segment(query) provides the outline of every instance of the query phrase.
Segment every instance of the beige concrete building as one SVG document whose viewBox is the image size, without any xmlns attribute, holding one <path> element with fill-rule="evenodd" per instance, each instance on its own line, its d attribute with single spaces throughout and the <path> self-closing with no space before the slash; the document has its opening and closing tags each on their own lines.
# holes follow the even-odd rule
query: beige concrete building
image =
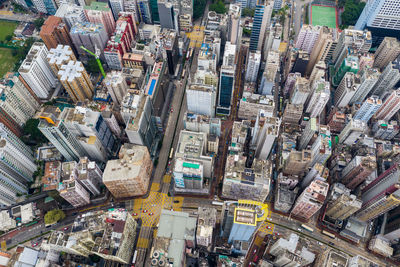
<svg viewBox="0 0 400 267">
<path fill-rule="evenodd" d="M 384 39 L 376 51 L 374 55 L 375 57 L 373 66 L 377 68 L 383 69 L 383 68 L 387 66 L 388 63 L 393 61 L 394 60 L 399 56 L 400 52 L 400 43 L 396 38 L 392 37 L 385 37 Z"/>
<path fill-rule="evenodd" d="M 303 113 L 303 106 L 302 104 L 298 105 L 291 104 L 287 104 L 283 115 L 283 122 L 285 123 L 294 124 L 298 124 L 300 119 Z"/>
<path fill-rule="evenodd" d="M 310 165 L 312 157 L 312 153 L 310 150 L 306 150 L 298 151 L 292 150 L 290 153 L 289 157 L 286 161 L 284 165 L 283 171 L 285 174 L 294 175 L 300 175 L 305 172 L 308 166 Z"/>
<path fill-rule="evenodd" d="M 60 71 L 61 66 L 67 64 L 69 60 L 75 61 L 77 60 L 73 51 L 70 46 L 66 45 L 59 45 L 55 48 L 51 48 L 48 54 L 47 55 L 47 59 L 49 63 L 50 66 L 55 74 L 56 74 Z"/>
<path fill-rule="evenodd" d="M 147 147 L 125 143 L 121 148 L 119 154 L 119 159 L 115 160 L 109 160 L 103 174 L 103 182 L 107 188 L 115 198 L 121 198 L 139 196 L 144 195 L 147 191 L 149 184 L 150 176 L 153 168 L 153 164 L 150 157 Z"/>
<path fill-rule="evenodd" d="M 359 198 L 358 200 L 355 195 L 350 195 L 342 194 L 341 196 L 337 198 L 334 202 L 328 205 L 326 212 L 326 216 L 330 217 L 330 218 L 338 220 L 342 220 L 346 219 L 352 215 L 361 208 L 362 204 L 362 202 Z"/>
<path fill-rule="evenodd" d="M 80 61 L 76 61 L 70 60 L 68 63 L 61 66 L 59 72 L 58 70 L 58 75 L 59 79 L 63 86 L 67 91 L 69 95 L 74 102 L 85 102 L 83 101 L 93 98 L 94 88 L 89 76 L 86 71 L 83 65 Z"/>
<path fill-rule="evenodd" d="M 231 199 L 245 199 L 264 202 L 270 191 L 270 187 L 272 171 L 272 162 L 265 160 L 261 160 L 255 159 L 250 169 L 245 166 L 246 156 L 230 154 L 227 158 L 223 183 L 222 194 L 225 197 Z"/>
<path fill-rule="evenodd" d="M 275 107 L 274 97 L 271 95 L 263 95 L 255 94 L 247 92 L 244 92 L 239 104 L 238 117 L 240 119 L 251 120 L 255 120 L 258 114 L 260 109 L 264 110 L 266 112 L 272 117 Z"/>
</svg>

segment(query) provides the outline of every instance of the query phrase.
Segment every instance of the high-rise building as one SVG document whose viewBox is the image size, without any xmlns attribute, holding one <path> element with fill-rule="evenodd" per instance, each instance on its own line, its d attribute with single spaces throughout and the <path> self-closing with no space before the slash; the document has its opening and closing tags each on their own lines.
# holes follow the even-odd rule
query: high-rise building
<svg viewBox="0 0 400 267">
<path fill-rule="evenodd" d="M 345 185 L 349 189 L 353 190 L 363 182 L 364 182 L 369 175 L 374 171 L 375 171 L 377 167 L 376 158 L 375 156 L 362 156 L 356 155 L 352 160 L 342 171 L 341 175 L 342 175 L 341 183 Z"/>
<path fill-rule="evenodd" d="M 173 172 L 173 176 L 176 188 L 188 190 L 199 190 L 203 189 L 204 179 L 204 170 L 202 162 L 192 161 L 194 160 L 188 160 L 181 158 L 176 158 L 174 163 Z"/>
<path fill-rule="evenodd" d="M 303 76 L 305 75 L 306 69 L 307 66 L 310 58 L 310 56 L 306 51 L 300 50 L 292 50 L 291 54 L 292 53 L 294 57 L 293 59 L 294 59 L 292 66 L 291 72 L 299 72 Z"/>
<path fill-rule="evenodd" d="M 264 35 L 267 29 L 269 28 L 272 11 L 272 7 L 273 3 L 270 2 L 263 4 L 261 0 L 258 5 L 256 5 L 254 16 L 252 31 L 251 33 L 250 40 L 249 50 L 251 51 L 262 50 L 262 46 L 264 42 Z"/>
<path fill-rule="evenodd" d="M 227 25 L 228 31 L 228 36 L 227 41 L 231 42 L 231 44 L 233 44 L 238 45 L 241 35 L 241 28 L 240 24 L 241 20 L 241 9 L 240 5 L 235 4 L 231 4 L 229 5 L 228 18 L 228 27 Z"/>
<path fill-rule="evenodd" d="M 319 35 L 312 50 L 310 55 L 310 59 L 307 66 L 306 73 L 310 74 L 314 67 L 316 63 L 322 61 L 326 63 L 332 58 L 332 55 L 336 47 L 339 33 L 338 33 L 337 29 L 334 29 L 323 26 Z"/>
<path fill-rule="evenodd" d="M 346 74 L 346 73 L 350 72 L 355 74 L 358 73 L 359 69 L 359 59 L 358 57 L 353 55 L 349 55 L 348 57 L 344 58 L 341 65 L 338 68 L 334 74 L 332 78 L 332 83 L 335 87 L 339 85 L 339 84 L 343 79 Z"/>
<path fill-rule="evenodd" d="M 327 119 L 328 123 L 328 127 L 329 126 L 331 131 L 335 133 L 339 133 L 342 131 L 346 124 L 346 118 L 347 118 L 343 111 L 341 111 L 334 107 L 330 111 Z"/>
<path fill-rule="evenodd" d="M 58 107 L 50 106 L 45 106 L 42 110 L 39 115 L 40 120 L 38 128 L 43 134 L 57 149 L 64 157 L 68 161 L 79 160 L 80 157 L 87 156 L 86 152 L 80 143 L 74 135 L 70 131 L 61 118 L 61 111 Z"/>
<path fill-rule="evenodd" d="M 310 85 L 308 79 L 300 77 L 298 77 L 296 81 L 290 97 L 290 103 L 296 105 L 305 105 L 306 102 L 309 97 L 310 93 Z"/>
<path fill-rule="evenodd" d="M 53 72 L 47 60 L 48 49 L 46 47 L 44 43 L 35 42 L 32 46 L 28 53 L 28 54 L 18 70 L 24 80 L 34 92 L 38 98 L 47 99 L 52 89 L 56 87 L 58 83 L 57 77 Z"/>
<path fill-rule="evenodd" d="M 289 175 L 302 175 L 307 169 L 310 165 L 312 158 L 312 152 L 309 150 L 304 150 L 300 151 L 292 150 L 289 155 L 289 156 L 286 160 L 283 167 L 283 173 Z"/>
<path fill-rule="evenodd" d="M 311 117 L 309 121 L 306 124 L 306 126 L 300 138 L 300 141 L 298 145 L 298 150 L 302 150 L 306 148 L 312 138 L 317 132 L 319 129 L 319 122 L 317 118 L 313 117 Z"/>
<path fill-rule="evenodd" d="M 311 118 L 315 118 L 319 117 L 329 100 L 330 96 L 330 86 L 329 82 L 322 79 L 322 80 L 318 81 L 314 83 L 314 88 L 312 88 L 311 98 L 310 99 L 307 106 L 306 111 L 308 113 L 309 113 Z"/>
<path fill-rule="evenodd" d="M 397 0 L 392 1 L 388 0 L 378 1 L 380 0 L 372 0 L 367 2 L 354 28 L 358 30 L 362 30 L 370 27 L 374 28 L 400 31 L 400 14 L 399 12 L 400 2 Z"/>
<path fill-rule="evenodd" d="M 291 93 L 293 89 L 298 77 L 301 77 L 301 73 L 295 72 L 297 73 L 290 72 L 292 73 L 289 73 L 286 79 L 284 87 L 284 94 L 287 95 L 291 95 Z"/>
<path fill-rule="evenodd" d="M 83 102 L 87 99 L 91 99 L 93 97 L 94 89 L 92 82 L 83 65 L 80 61 L 74 61 L 70 60 L 67 64 L 61 66 L 58 75 L 59 79 L 61 83 L 68 93 L 71 98 L 74 102 Z"/>
<path fill-rule="evenodd" d="M 220 79 L 218 99 L 216 113 L 223 115 L 229 115 L 231 107 L 234 87 L 236 66 L 235 65 L 236 45 L 232 45 L 228 41 L 225 46 L 225 50 L 223 59 L 223 63 L 221 67 L 220 74 Z"/>
<path fill-rule="evenodd" d="M 315 83 L 316 82 L 321 80 L 326 80 L 326 76 L 327 64 L 323 61 L 318 61 L 314 66 L 309 77 L 309 79 L 311 87 L 313 87 Z"/>
<path fill-rule="evenodd" d="M 400 238 L 400 207 L 396 207 L 396 208 L 392 210 L 387 213 L 387 218 L 384 231 L 384 237 L 391 241 L 393 241 L 396 239 Z"/>
<path fill-rule="evenodd" d="M 134 36 L 137 31 L 136 26 L 133 15 L 127 12 L 121 12 L 119 18 L 116 23 L 116 27 L 114 32 L 108 41 L 105 48 L 104 52 L 104 56 L 106 60 L 108 66 L 112 69 L 121 70 L 123 65 L 122 62 L 124 54 L 131 50 L 132 43 L 134 39 Z"/>
<path fill-rule="evenodd" d="M 164 60 L 168 63 L 168 70 L 170 75 L 174 75 L 175 74 L 175 70 L 179 59 L 179 53 L 178 40 L 177 31 L 171 29 L 165 28 L 163 28 L 159 36 L 161 45 L 164 49 L 163 56 Z"/>
<path fill-rule="evenodd" d="M 400 205 L 400 188 L 399 190 L 400 182 L 399 178 L 400 166 L 396 163 L 380 175 L 374 180 L 365 187 L 362 191 L 362 199 L 363 203 L 362 207 L 356 215 L 356 218 L 364 222 L 372 220 L 394 208 Z"/>
<path fill-rule="evenodd" d="M 253 135 L 252 145 L 256 145 L 256 149 L 255 156 L 258 158 L 263 160 L 267 159 L 278 135 L 281 122 L 278 118 L 266 115 L 264 110 L 259 110 L 255 124 Z"/>
<path fill-rule="evenodd" d="M 372 90 L 372 94 L 376 95 L 381 96 L 386 92 L 391 90 L 400 80 L 400 56 L 386 66 L 379 77 L 378 81 L 375 84 Z"/>
<path fill-rule="evenodd" d="M 347 145 L 351 145 L 355 144 L 355 143 L 361 135 L 362 134 L 366 131 L 367 127 L 366 123 L 362 121 L 351 118 L 350 120 L 345 127 L 341 132 L 338 137 L 339 137 L 339 143 L 343 143 Z"/>
<path fill-rule="evenodd" d="M 32 181 L 32 177 L 33 173 L 36 169 L 36 164 L 35 164 L 32 150 L 26 145 L 14 134 L 4 124 L 0 123 L 0 156 L 1 154 L 0 163 L 1 170 L 0 177 L 1 181 L 0 186 L 0 205 L 4 205 L 8 206 L 15 203 L 17 199 L 17 194 L 24 194 L 28 192 L 27 184 Z"/>
<path fill-rule="evenodd" d="M 159 16 L 158 9 L 157 0 L 137 0 L 137 5 L 140 21 L 146 24 L 150 24 L 154 21 L 155 22 L 159 21 Z M 157 17 L 152 18 L 156 13 Z M 157 11 L 155 14 L 155 9 L 157 9 Z"/>
<path fill-rule="evenodd" d="M 137 0 L 124 0 L 123 5 L 124 3 L 124 11 L 132 13 L 136 22 L 140 22 L 139 10 L 138 9 Z"/>
<path fill-rule="evenodd" d="M 346 219 L 352 215 L 360 209 L 362 205 L 362 201 L 355 196 L 356 195 L 348 194 L 342 194 L 334 200 L 328 203 L 325 215 L 332 219 L 336 220 L 340 220 L 342 221 Z"/>
<path fill-rule="evenodd" d="M 187 107 L 188 111 L 203 115 L 206 115 L 214 118 L 215 114 L 216 92 L 216 87 L 208 85 L 192 84 L 186 90 Z"/>
<path fill-rule="evenodd" d="M 382 100 L 380 99 L 376 96 L 371 96 L 365 100 L 359 109 L 356 113 L 353 118 L 359 120 L 364 121 L 366 124 L 370 119 L 378 110 L 382 105 Z"/>
<path fill-rule="evenodd" d="M 249 54 L 247 60 L 247 67 L 245 76 L 245 80 L 248 82 L 256 82 L 258 75 L 259 68 L 261 63 L 261 53 L 260 51 L 257 51 L 253 52 L 249 52 Z"/>
<path fill-rule="evenodd" d="M 115 160 L 109 160 L 103 174 L 103 182 L 107 188 L 115 198 L 123 198 L 143 195 L 147 192 L 152 171 L 153 165 L 147 148 L 148 147 L 126 143 L 121 148 L 119 154 L 119 159 Z"/>
<path fill-rule="evenodd" d="M 61 180 L 58 186 L 57 190 L 62 198 L 63 198 L 69 203 L 76 208 L 90 204 L 90 193 L 77 181 L 78 175 L 76 167 L 77 163 L 74 161 L 70 162 L 66 162 L 62 163 L 62 171 Z"/>
<path fill-rule="evenodd" d="M 57 10 L 55 16 L 61 18 L 68 28 L 69 29 L 71 29 L 74 24 L 78 22 L 86 22 L 87 20 L 83 7 L 75 4 L 67 3 L 62 3 Z"/>
<path fill-rule="evenodd" d="M 80 22 L 82 23 L 77 23 L 71 28 L 70 33 L 71 38 L 74 45 L 77 49 L 79 56 L 83 58 L 88 58 L 92 56 L 79 47 L 83 46 L 90 51 L 95 52 L 97 47 L 101 52 L 100 57 L 104 58 L 103 52 L 109 37 L 103 24 L 95 24 L 88 22 Z"/>
<path fill-rule="evenodd" d="M 382 120 L 378 120 L 373 124 L 372 131 L 374 135 L 375 138 L 378 138 L 384 140 L 391 140 L 398 134 L 400 130 L 400 126 L 398 125 L 396 121 L 390 121 L 390 124 L 386 121 Z"/>
<path fill-rule="evenodd" d="M 380 45 L 376 51 L 374 55 L 374 64 L 373 66 L 377 68 L 382 69 L 387 66 L 390 62 L 394 61 L 400 54 L 400 42 L 396 38 L 390 37 L 385 37 L 383 41 Z"/>
<path fill-rule="evenodd" d="M 158 131 L 154 119 L 154 112 L 152 104 L 150 97 L 142 94 L 139 95 L 128 92 L 122 101 L 121 106 L 121 114 L 125 122 L 126 126 L 125 131 L 128 137 L 130 143 L 138 145 L 146 146 L 150 152 L 151 151 L 154 144 L 156 135 Z"/>
<path fill-rule="evenodd" d="M 10 126 L 8 122 L 12 122 L 16 123 L 18 127 L 22 127 L 26 123 L 28 119 L 32 118 L 39 109 L 39 104 L 35 98 L 31 94 L 26 87 L 21 81 L 16 74 L 10 80 L 5 80 L 5 84 L 0 84 L 0 110 L 4 117 L 3 121 L 0 116 L 0 121 L 3 122 L 4 121 L 6 126 Z M 6 120 L 9 116 L 10 120 Z"/>
<path fill-rule="evenodd" d="M 301 105 L 287 104 L 284 111 L 283 118 L 283 122 L 291 124 L 298 124 L 301 117 L 303 113 L 303 107 L 305 106 Z"/>
<path fill-rule="evenodd" d="M 392 90 L 391 94 L 387 96 L 384 100 L 382 105 L 375 114 L 375 118 L 379 120 L 383 120 L 387 121 L 391 119 L 397 112 L 400 108 L 400 89 L 396 89 L 398 90 Z"/>
<path fill-rule="evenodd" d="M 69 31 L 66 24 L 62 21 L 61 17 L 51 16 L 46 20 L 41 28 L 40 35 L 48 50 L 52 48 L 56 48 L 59 44 L 63 45 L 67 45 L 72 47 L 72 42 L 69 35 Z"/>
<path fill-rule="evenodd" d="M 349 103 L 349 104 L 360 103 L 364 101 L 364 100 L 375 85 L 379 79 L 380 73 L 376 68 L 368 68 L 363 71 L 363 72 L 359 78 L 359 85 L 357 89 Z"/>
<path fill-rule="evenodd" d="M 328 193 L 329 185 L 328 183 L 320 180 L 313 180 L 308 187 L 307 186 L 297 199 L 291 212 L 292 215 L 298 217 L 306 219 L 310 219 L 323 205 L 325 200 Z"/>
<path fill-rule="evenodd" d="M 46 14 L 53 15 L 55 14 L 57 10 L 57 6 L 55 1 L 53 0 L 32 0 L 32 2 L 34 6 L 38 12 Z"/>
<path fill-rule="evenodd" d="M 73 51 L 70 46 L 66 45 L 59 45 L 55 48 L 51 48 L 47 56 L 48 63 L 55 74 L 58 74 L 59 70 L 60 70 L 61 66 L 66 64 L 70 61 L 75 61 L 77 60 Z"/>
<path fill-rule="evenodd" d="M 363 31 L 351 29 L 344 29 L 339 36 L 338 42 L 336 47 L 332 55 L 332 59 L 335 64 L 335 70 L 337 70 L 349 53 L 366 53 L 371 49 L 372 41 L 371 32 L 367 31 Z"/>
<path fill-rule="evenodd" d="M 133 250 L 129 249 L 133 247 L 137 238 L 136 234 L 138 231 L 138 224 L 134 218 L 129 212 L 123 209 L 110 209 L 106 211 L 95 211 L 79 214 L 73 222 L 71 228 L 71 232 L 63 231 L 55 231 L 50 234 L 48 241 L 45 245 L 46 250 L 51 250 L 58 253 L 63 252 L 70 254 L 77 255 L 83 258 L 89 258 L 90 255 L 95 255 L 106 261 L 116 262 L 116 264 L 130 264 L 132 260 Z M 86 229 L 85 225 L 91 225 Z"/>
<path fill-rule="evenodd" d="M 113 16 L 115 21 L 117 21 L 119 16 L 119 13 L 125 11 L 124 8 L 124 1 L 122 0 L 109 0 L 110 7 L 112 11 Z"/>
<path fill-rule="evenodd" d="M 320 26 L 315 26 L 304 24 L 303 23 L 302 29 L 301 27 L 299 34 L 298 32 L 297 39 L 295 44 L 295 48 L 305 51 L 307 51 L 310 55 L 322 31 L 322 27 Z"/>
<path fill-rule="evenodd" d="M 246 157 L 242 155 L 228 155 L 226 163 L 222 192 L 223 196 L 230 199 L 247 199 L 257 201 L 264 202 L 270 191 L 270 187 L 272 171 L 272 165 L 271 161 L 255 159 L 254 160 L 250 168 L 245 167 Z"/>
<path fill-rule="evenodd" d="M 87 157 L 82 157 L 84 158 L 80 158 L 78 165 L 76 166 L 77 170 L 77 180 L 93 195 L 98 195 L 101 193 L 102 177 L 103 173 L 98 166 L 94 161 L 90 161 Z"/>
<path fill-rule="evenodd" d="M 231 231 L 230 232 L 228 240 L 228 243 L 232 243 L 234 241 L 248 241 L 253 234 L 257 227 L 257 213 L 255 209 L 250 209 L 246 208 L 236 207 L 234 211 L 234 218 Z"/>
<path fill-rule="evenodd" d="M 116 140 L 106 122 L 100 112 L 90 110 L 89 108 L 77 107 L 75 108 L 64 108 L 64 109 L 61 115 L 61 119 L 70 132 L 76 137 L 86 152 L 90 159 L 102 162 L 106 161 L 113 150 Z"/>
<path fill-rule="evenodd" d="M 315 166 L 315 164 L 320 163 L 318 164 L 324 165 L 328 158 L 331 156 L 332 152 L 332 144 L 330 128 L 329 126 L 320 125 L 319 127 L 319 131 L 318 136 L 314 142 L 311 147 L 312 157 L 311 166 Z"/>
<path fill-rule="evenodd" d="M 258 93 L 262 95 L 273 95 L 274 93 L 276 81 L 276 76 L 279 70 L 280 66 L 280 62 L 279 53 L 276 51 L 269 51 L 265 69 L 261 79 L 261 82 L 258 89 Z"/>
<path fill-rule="evenodd" d="M 353 72 L 347 72 L 342 79 L 339 85 L 335 91 L 334 98 L 334 105 L 339 108 L 346 107 L 349 103 L 356 91 L 357 91 L 358 83 L 356 76 Z"/>
<path fill-rule="evenodd" d="M 213 236 L 213 232 L 216 225 L 217 217 L 217 211 L 215 208 L 199 207 L 198 208 L 197 228 L 196 233 L 196 245 L 198 245 L 202 247 L 209 248 L 212 244 Z"/>
<path fill-rule="evenodd" d="M 113 15 L 113 14 L 107 3 L 103 2 L 99 2 L 93 1 L 89 6 L 85 6 L 84 8 L 88 21 L 94 24 L 98 24 L 102 25 L 105 29 L 109 37 L 111 36 L 115 29 L 115 21 Z"/>
<path fill-rule="evenodd" d="M 265 96 L 248 92 L 244 92 L 241 99 L 239 103 L 238 118 L 242 119 L 251 120 L 257 117 L 259 110 L 264 110 L 268 116 L 273 116 L 275 108 L 274 96 L 269 95 Z"/>
<path fill-rule="evenodd" d="M 110 94 L 114 104 L 119 105 L 121 105 L 121 103 L 129 88 L 124 76 L 123 76 L 122 72 L 113 71 L 109 73 L 108 74 L 104 80 L 104 84 L 106 85 L 108 93 Z"/>
<path fill-rule="evenodd" d="M 175 13 L 174 8 L 172 2 L 169 2 L 169 0 L 158 0 L 157 2 L 159 14 L 160 22 L 160 24 L 162 28 L 166 28 L 174 30 L 178 30 L 177 19 L 178 14 Z"/>
</svg>

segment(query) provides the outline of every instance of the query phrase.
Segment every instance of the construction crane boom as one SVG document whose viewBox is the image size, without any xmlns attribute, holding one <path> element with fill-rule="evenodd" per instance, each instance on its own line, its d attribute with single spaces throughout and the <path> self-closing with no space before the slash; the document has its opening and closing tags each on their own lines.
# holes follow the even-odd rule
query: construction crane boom
<svg viewBox="0 0 400 267">
<path fill-rule="evenodd" d="M 83 46 L 80 46 L 81 50 L 82 49 L 91 55 L 95 57 L 96 60 L 100 70 L 103 77 L 104 79 L 106 76 L 106 75 L 104 71 L 103 67 L 99 58 L 100 51 L 99 51 L 96 46 L 96 53 L 94 53 Z"/>
</svg>

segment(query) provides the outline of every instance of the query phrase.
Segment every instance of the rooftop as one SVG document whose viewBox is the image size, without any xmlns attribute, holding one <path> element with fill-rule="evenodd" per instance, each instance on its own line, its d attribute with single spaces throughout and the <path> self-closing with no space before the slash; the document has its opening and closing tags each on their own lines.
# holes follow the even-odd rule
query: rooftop
<svg viewBox="0 0 400 267">
<path fill-rule="evenodd" d="M 56 190 L 60 181 L 61 173 L 61 162 L 59 161 L 51 161 L 45 163 L 45 167 L 44 176 L 42 177 L 42 181 L 43 191 Z"/>
<path fill-rule="evenodd" d="M 203 154 L 205 150 L 206 140 L 207 142 L 206 134 L 204 133 L 199 132 L 194 132 L 183 130 L 180 134 L 176 152 L 175 157 L 190 158 L 200 158 Z"/>
</svg>

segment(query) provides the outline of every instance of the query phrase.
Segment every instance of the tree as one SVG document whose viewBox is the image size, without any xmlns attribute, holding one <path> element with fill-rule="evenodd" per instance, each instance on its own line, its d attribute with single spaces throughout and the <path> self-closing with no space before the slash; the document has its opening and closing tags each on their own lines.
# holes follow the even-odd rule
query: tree
<svg viewBox="0 0 400 267">
<path fill-rule="evenodd" d="M 6 37 L 5 35 L 5 39 L 8 43 L 9 42 L 12 40 L 13 36 L 11 35 L 7 35 Z"/>
<path fill-rule="evenodd" d="M 254 17 L 255 9 L 245 8 L 242 11 L 242 17 Z"/>
<path fill-rule="evenodd" d="M 205 0 L 194 0 L 193 9 L 193 19 L 197 19 L 203 16 L 205 9 L 207 1 Z"/>
<path fill-rule="evenodd" d="M 28 143 L 34 142 L 32 143 L 41 144 L 48 141 L 47 140 L 46 138 L 38 128 L 39 120 L 40 119 L 29 119 L 26 123 L 23 128 L 24 137 L 28 140 L 25 141 Z"/>
<path fill-rule="evenodd" d="M 46 225 L 53 224 L 64 219 L 66 217 L 65 213 L 61 210 L 57 209 L 53 209 L 45 214 L 44 219 Z"/>
<path fill-rule="evenodd" d="M 209 9 L 210 11 L 214 11 L 219 14 L 223 14 L 227 12 L 224 2 L 222 0 L 218 0 L 217 2 L 210 5 Z"/>
<path fill-rule="evenodd" d="M 86 65 L 86 70 L 92 73 L 99 73 L 100 71 L 97 61 L 94 57 L 91 57 L 88 61 Z"/>
<path fill-rule="evenodd" d="M 344 11 L 341 15 L 341 19 L 342 23 L 341 28 L 345 28 L 350 25 L 355 25 L 358 19 L 364 8 L 366 3 L 362 2 L 359 1 L 361 0 L 347 0 L 345 3 L 344 7 Z"/>
<path fill-rule="evenodd" d="M 34 20 L 33 24 L 34 22 L 35 27 L 38 31 L 40 30 L 45 21 L 44 18 L 41 17 L 39 18 L 35 20 Z"/>
<path fill-rule="evenodd" d="M 251 30 L 244 28 L 243 29 L 243 36 L 250 37 L 251 35 Z"/>
</svg>

